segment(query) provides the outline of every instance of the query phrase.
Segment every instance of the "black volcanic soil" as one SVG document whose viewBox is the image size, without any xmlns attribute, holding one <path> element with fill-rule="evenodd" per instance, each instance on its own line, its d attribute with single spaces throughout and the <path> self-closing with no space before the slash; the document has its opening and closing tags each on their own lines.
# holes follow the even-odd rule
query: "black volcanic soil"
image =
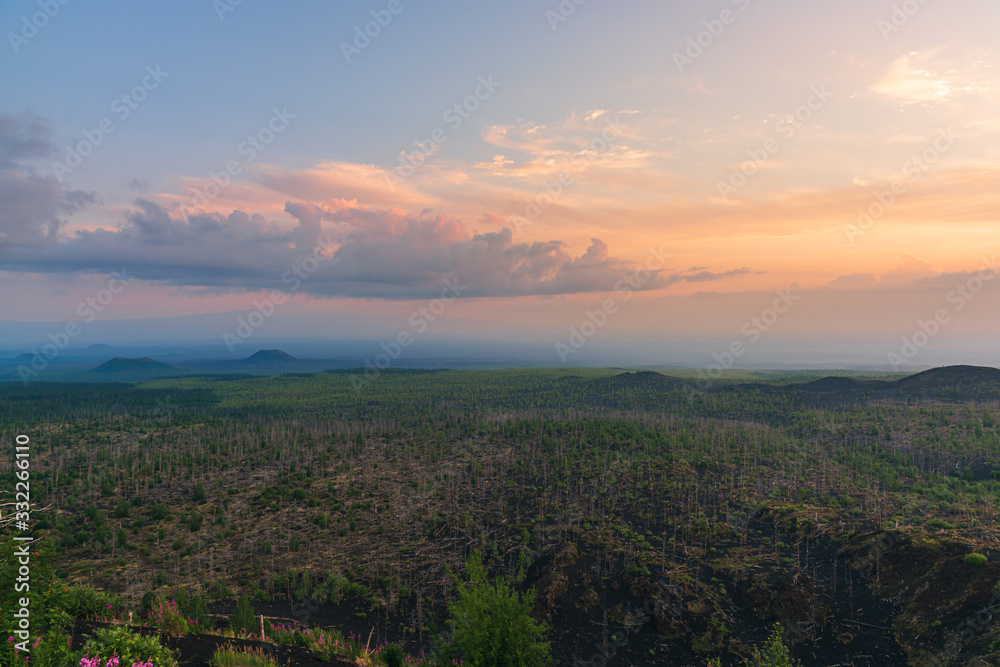
<svg viewBox="0 0 1000 667">
<path fill-rule="evenodd" d="M 772 563 L 753 568 L 736 579 L 704 566 L 698 579 L 706 581 L 715 576 L 728 592 L 721 604 L 715 604 L 683 585 L 657 586 L 657 577 L 623 575 L 624 565 L 618 556 L 603 561 L 595 549 L 562 543 L 548 550 L 529 568 L 527 582 L 536 588 L 536 615 L 546 619 L 551 629 L 552 651 L 557 665 L 578 665 L 604 651 L 608 664 L 635 667 L 669 664 L 673 667 L 704 667 L 708 656 L 692 649 L 691 636 L 711 636 L 718 644 L 746 652 L 765 641 L 775 620 L 786 625 L 786 639 L 794 642 L 794 654 L 805 667 L 827 667 L 833 664 L 861 667 L 906 667 L 906 657 L 893 636 L 893 618 L 899 611 L 889 602 L 874 595 L 859 571 L 849 566 L 840 544 L 826 537 L 811 542 L 807 561 L 804 544 L 799 557 L 803 569 Z M 311 605 L 283 602 L 254 604 L 255 613 L 286 623 L 307 621 L 309 625 L 331 628 L 369 638 L 373 647 L 388 641 L 400 643 L 410 654 L 429 649 L 428 637 L 417 638 L 402 633 L 401 626 L 414 624 L 409 610 L 372 612 L 361 598 L 346 598 L 338 604 L 328 602 Z M 725 638 L 712 630 L 711 618 L 723 619 L 731 635 Z M 212 613 L 224 617 L 232 612 L 232 603 L 211 605 Z M 752 528 L 773 532 L 772 525 L 751 523 Z M 435 610 L 439 619 L 447 618 L 444 607 Z M 639 622 L 627 623 L 629 616 Z M 731 660 L 726 666 L 741 664 Z"/>
</svg>

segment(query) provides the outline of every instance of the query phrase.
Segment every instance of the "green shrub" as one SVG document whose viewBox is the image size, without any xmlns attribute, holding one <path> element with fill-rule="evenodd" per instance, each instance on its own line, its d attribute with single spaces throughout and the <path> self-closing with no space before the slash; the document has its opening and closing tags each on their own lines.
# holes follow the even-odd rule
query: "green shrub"
<svg viewBox="0 0 1000 667">
<path fill-rule="evenodd" d="M 766 643 L 760 648 L 755 648 L 753 654 L 750 659 L 745 659 L 743 664 L 747 667 L 800 667 L 801 663 L 793 659 L 783 641 L 783 626 L 779 623 L 774 623 L 771 633 Z"/>
<path fill-rule="evenodd" d="M 381 652 L 381 657 L 385 667 L 402 667 L 405 659 L 405 654 L 402 648 L 397 644 L 388 644 Z"/>
<path fill-rule="evenodd" d="M 116 507 L 113 515 L 117 518 L 126 518 L 130 516 L 131 510 L 131 505 L 128 501 L 123 498 L 119 502 Z"/>
<path fill-rule="evenodd" d="M 99 619 L 117 615 L 123 608 L 123 601 L 116 595 L 99 592 L 91 586 L 76 584 L 68 587 L 63 597 L 63 608 L 73 617 L 79 619 Z"/>
<path fill-rule="evenodd" d="M 119 658 L 119 663 L 125 665 L 131 665 L 136 662 L 150 661 L 154 667 L 173 667 L 176 663 L 173 653 L 167 648 L 161 645 L 157 637 L 153 636 L 142 636 L 123 627 L 97 629 L 94 633 L 93 638 L 86 642 L 83 650 L 87 655 L 108 658 L 116 654 Z"/>
<path fill-rule="evenodd" d="M 62 631 L 50 631 L 33 643 L 30 653 L 30 666 L 35 667 L 62 667 L 66 665 L 76 665 L 70 646 L 69 638 Z"/>
<path fill-rule="evenodd" d="M 174 637 L 181 637 L 189 631 L 189 627 L 177 603 L 158 596 L 155 600 L 147 617 L 161 632 Z"/>
<path fill-rule="evenodd" d="M 489 584 L 478 552 L 474 552 L 467 564 L 468 584 L 458 586 L 458 601 L 450 605 L 453 648 L 459 652 L 467 665 L 518 665 L 522 667 L 536 667 L 550 664 L 550 647 L 545 638 L 547 630 L 530 616 L 535 603 L 533 591 L 521 596 L 504 579 Z"/>
<path fill-rule="evenodd" d="M 974 552 L 966 555 L 964 559 L 965 562 L 975 567 L 982 567 L 988 562 L 988 558 L 984 555 L 979 553 Z"/>
<path fill-rule="evenodd" d="M 231 618 L 231 625 L 234 630 L 243 630 L 249 633 L 254 633 L 256 629 L 254 613 L 249 598 L 244 595 L 238 598 L 235 610 Z"/>
<path fill-rule="evenodd" d="M 206 597 L 198 593 L 189 593 L 186 588 L 180 587 L 177 592 L 176 601 L 182 613 L 187 620 L 191 630 L 199 632 L 206 632 L 210 630 L 210 620 L 208 614 Z"/>
</svg>

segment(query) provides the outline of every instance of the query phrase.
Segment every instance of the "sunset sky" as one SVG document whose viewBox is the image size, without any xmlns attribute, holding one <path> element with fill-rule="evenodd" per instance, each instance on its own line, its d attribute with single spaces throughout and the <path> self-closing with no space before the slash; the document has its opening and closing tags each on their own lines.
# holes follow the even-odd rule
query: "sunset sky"
<svg viewBox="0 0 1000 667">
<path fill-rule="evenodd" d="M 278 290 L 290 298 L 255 332 L 260 340 L 370 338 L 374 346 L 411 327 L 410 317 L 456 284 L 458 294 L 428 328 L 427 337 L 531 342 L 548 351 L 553 364 L 585 363 L 590 349 L 642 349 L 649 362 L 706 366 L 737 342 L 746 349 L 734 365 L 886 363 L 918 331 L 929 332 L 906 368 L 956 361 L 998 366 L 1000 206 L 1000 5 L 986 0 L 805 2 L 750 0 L 699 2 L 512 1 L 462 4 L 415 0 L 356 2 L 75 2 L 10 0 L 0 6 L 0 338 L 0 350 L 27 348 L 53 324 L 81 319 L 78 306 L 104 289 L 115 269 L 132 278 L 79 337 L 80 345 L 139 336 L 113 322 L 166 317 L 150 329 L 165 338 L 216 343 L 224 356 L 227 326 Z M 561 357 L 558 344 L 597 317 L 586 344 Z M 592 314 L 613 301 L 605 318 Z M 235 355 L 258 349 L 249 341 Z"/>
</svg>

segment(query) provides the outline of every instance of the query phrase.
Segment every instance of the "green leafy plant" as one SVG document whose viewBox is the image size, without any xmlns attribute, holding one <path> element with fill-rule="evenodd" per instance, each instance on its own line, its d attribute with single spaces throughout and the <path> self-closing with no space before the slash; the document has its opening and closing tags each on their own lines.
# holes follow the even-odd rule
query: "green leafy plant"
<svg viewBox="0 0 1000 667">
<path fill-rule="evenodd" d="M 187 588 L 181 587 L 177 591 L 176 600 L 181 612 L 187 621 L 190 630 L 203 632 L 210 630 L 210 620 L 208 614 L 206 597 L 198 592 L 190 593 Z"/>
<path fill-rule="evenodd" d="M 380 653 L 380 655 L 385 667 L 402 667 L 405 659 L 405 654 L 402 647 L 397 644 L 388 644 Z"/>
<path fill-rule="evenodd" d="M 535 601 L 533 592 L 521 596 L 506 580 L 500 579 L 493 583 L 488 582 L 478 551 L 467 560 L 466 572 L 469 582 L 459 585 L 457 602 L 448 605 L 452 616 L 448 622 L 452 629 L 453 649 L 460 653 L 466 663 L 484 667 L 515 665 L 522 667 L 550 665 L 550 647 L 546 639 L 547 629 L 530 616 Z"/>
<path fill-rule="evenodd" d="M 966 563 L 978 568 L 984 566 L 988 562 L 988 558 L 984 555 L 979 553 L 974 552 L 966 555 L 964 559 Z"/>
<path fill-rule="evenodd" d="M 242 596 L 237 599 L 236 607 L 231 617 L 231 625 L 234 631 L 242 630 L 252 634 L 255 630 L 255 617 L 249 597 Z"/>
<path fill-rule="evenodd" d="M 151 622 L 162 632 L 170 636 L 177 637 L 183 636 L 189 631 L 189 627 L 177 603 L 158 596 L 154 602 L 148 616 Z"/>
<path fill-rule="evenodd" d="M 92 638 L 84 645 L 84 653 L 89 656 L 118 656 L 120 665 L 132 665 L 136 663 L 151 663 L 153 667 L 173 667 L 177 664 L 173 653 L 161 644 L 156 636 L 143 636 L 124 627 L 100 628 L 95 631 Z"/>
<path fill-rule="evenodd" d="M 768 639 L 762 647 L 754 649 L 753 655 L 749 659 L 744 661 L 745 667 L 800 667 L 802 663 L 792 658 L 788 649 L 783 642 L 784 629 L 780 623 L 775 623 L 772 627 L 771 633 Z"/>
<path fill-rule="evenodd" d="M 115 617 L 125 608 L 120 597 L 116 595 L 100 592 L 88 585 L 77 584 L 68 587 L 62 597 L 63 608 L 74 618 L 81 619 L 104 620 L 110 617 Z"/>
</svg>

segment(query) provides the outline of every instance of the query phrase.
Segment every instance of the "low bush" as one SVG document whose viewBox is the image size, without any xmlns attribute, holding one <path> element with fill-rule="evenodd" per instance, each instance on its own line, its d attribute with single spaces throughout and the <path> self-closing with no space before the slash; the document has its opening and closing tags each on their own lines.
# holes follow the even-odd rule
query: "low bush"
<svg viewBox="0 0 1000 667">
<path fill-rule="evenodd" d="M 189 593 L 186 588 L 182 587 L 178 589 L 176 596 L 176 601 L 189 626 L 189 630 L 197 632 L 207 632 L 212 630 L 207 608 L 207 602 L 205 597 L 199 593 Z"/>
<path fill-rule="evenodd" d="M 754 649 L 753 654 L 749 659 L 744 659 L 744 666 L 749 667 L 801 667 L 801 662 L 792 658 L 790 653 L 783 641 L 784 629 L 780 623 L 775 623 L 772 627 L 768 640 L 760 647 Z"/>
<path fill-rule="evenodd" d="M 133 667 L 137 664 L 144 667 L 175 667 L 177 663 L 172 652 L 167 648 L 161 645 L 157 637 L 139 635 L 124 627 L 114 627 L 95 630 L 92 640 L 88 640 L 84 646 L 85 658 L 80 661 L 80 667 L 98 666 L 109 667 L 108 661 L 117 657 L 119 667 Z M 88 663 L 83 660 L 92 661 Z M 103 658 L 104 662 L 99 662 Z"/>
<path fill-rule="evenodd" d="M 405 659 L 405 654 L 401 646 L 397 644 L 389 644 L 382 650 L 380 654 L 385 667 L 402 667 Z"/>
<path fill-rule="evenodd" d="M 73 585 L 68 587 L 63 595 L 63 608 L 74 618 L 81 619 L 104 620 L 110 617 L 117 617 L 124 607 L 122 599 L 116 595 L 100 592 L 88 585 Z"/>
<path fill-rule="evenodd" d="M 237 601 L 236 607 L 231 618 L 231 625 L 235 632 L 241 630 L 250 633 L 255 633 L 256 627 L 254 613 L 249 598 L 242 596 Z"/>
<path fill-rule="evenodd" d="M 170 601 L 158 596 L 154 602 L 151 611 L 147 614 L 150 621 L 163 633 L 173 637 L 181 637 L 189 631 L 189 627 L 176 602 Z"/>
<path fill-rule="evenodd" d="M 982 567 L 988 562 L 988 558 L 982 554 L 973 552 L 966 555 L 964 559 L 965 562 L 975 567 Z"/>
</svg>

